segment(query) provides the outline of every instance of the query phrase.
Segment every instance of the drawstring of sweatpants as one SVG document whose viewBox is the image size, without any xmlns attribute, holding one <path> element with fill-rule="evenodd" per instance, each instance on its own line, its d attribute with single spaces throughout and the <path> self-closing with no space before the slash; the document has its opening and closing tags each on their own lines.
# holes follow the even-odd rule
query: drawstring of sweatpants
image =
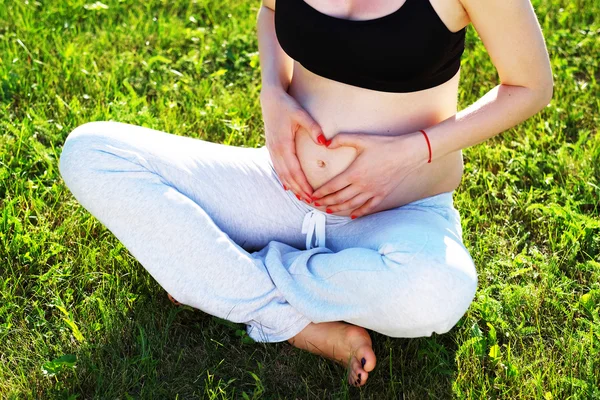
<svg viewBox="0 0 600 400">
<path fill-rule="evenodd" d="M 306 249 L 312 249 L 312 239 L 315 235 L 315 247 L 325 247 L 325 239 L 326 241 L 325 233 L 326 215 L 319 211 L 315 209 L 310 211 L 305 215 L 302 226 L 302 233 L 306 234 Z"/>
</svg>

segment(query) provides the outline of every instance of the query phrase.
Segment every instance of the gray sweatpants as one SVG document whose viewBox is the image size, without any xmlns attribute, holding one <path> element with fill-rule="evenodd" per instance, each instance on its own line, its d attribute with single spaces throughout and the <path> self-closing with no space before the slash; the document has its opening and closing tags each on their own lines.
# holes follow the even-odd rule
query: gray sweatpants
<svg viewBox="0 0 600 400">
<path fill-rule="evenodd" d="M 477 274 L 471 256 L 463 244 L 459 214 L 453 205 L 452 192 L 443 193 L 399 207 L 354 219 L 324 213 L 296 198 L 292 191 L 285 191 L 273 167 L 267 148 L 234 147 L 116 122 L 91 122 L 77 128 L 67 137 L 60 159 L 60 172 L 66 184 L 78 201 L 116 236 L 167 292 L 180 302 L 221 318 L 246 325 L 249 336 L 260 342 L 280 342 L 292 338 L 311 322 L 344 321 L 393 337 L 418 337 L 448 332 L 465 313 L 473 299 L 477 288 Z"/>
</svg>

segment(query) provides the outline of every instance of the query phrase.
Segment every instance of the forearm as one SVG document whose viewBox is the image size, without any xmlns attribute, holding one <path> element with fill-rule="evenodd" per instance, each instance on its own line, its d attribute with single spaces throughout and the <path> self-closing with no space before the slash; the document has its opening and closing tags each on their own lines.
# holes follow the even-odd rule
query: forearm
<svg viewBox="0 0 600 400">
<path fill-rule="evenodd" d="M 293 67 L 293 60 L 284 52 L 279 43 L 275 34 L 274 15 L 274 11 L 263 5 L 259 10 L 257 18 L 257 36 L 261 69 L 262 85 L 263 88 L 272 87 L 280 87 L 287 91 L 292 77 Z"/>
<path fill-rule="evenodd" d="M 524 121 L 544 108 L 550 101 L 552 94 L 552 84 L 547 88 L 536 90 L 526 87 L 501 84 L 495 87 L 474 103 L 451 117 L 433 126 L 423 128 L 429 137 L 432 153 L 432 161 L 448 154 L 480 143 Z M 429 156 L 427 147 L 423 137 L 421 136 L 424 159 L 427 160 Z"/>
</svg>

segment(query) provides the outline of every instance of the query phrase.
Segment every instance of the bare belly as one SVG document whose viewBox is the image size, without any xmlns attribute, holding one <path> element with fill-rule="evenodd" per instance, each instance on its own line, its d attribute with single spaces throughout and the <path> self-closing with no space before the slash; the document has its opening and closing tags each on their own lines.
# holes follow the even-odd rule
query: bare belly
<svg viewBox="0 0 600 400">
<path fill-rule="evenodd" d="M 457 101 L 459 73 L 449 81 L 437 87 L 413 93 L 391 93 L 374 91 L 344 84 L 317 76 L 295 62 L 293 78 L 288 91 L 320 125 L 326 138 L 330 139 L 340 132 L 372 134 L 397 136 L 428 128 L 454 115 L 457 111 Z M 462 153 L 458 151 L 438 159 L 414 171 L 405 179 L 380 203 L 370 213 L 397 207 L 427 197 L 453 190 L 460 184 L 463 171 Z M 356 150 L 352 147 L 341 147 L 333 150 L 314 143 L 306 130 L 301 128 L 297 131 L 295 139 L 296 152 L 304 173 L 314 190 L 342 172 L 356 159 Z M 347 216 L 354 210 L 343 210 L 333 214 Z M 310 205 L 325 212 L 326 206 L 315 206 Z"/>
</svg>

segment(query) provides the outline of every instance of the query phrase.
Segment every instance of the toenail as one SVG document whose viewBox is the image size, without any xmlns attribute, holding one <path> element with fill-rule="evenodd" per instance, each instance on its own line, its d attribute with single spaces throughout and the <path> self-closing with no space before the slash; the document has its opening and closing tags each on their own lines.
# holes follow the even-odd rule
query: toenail
<svg viewBox="0 0 600 400">
<path fill-rule="evenodd" d="M 366 361 L 364 357 L 361 359 L 362 368 L 363 366 L 363 369 L 366 363 Z"/>
</svg>

